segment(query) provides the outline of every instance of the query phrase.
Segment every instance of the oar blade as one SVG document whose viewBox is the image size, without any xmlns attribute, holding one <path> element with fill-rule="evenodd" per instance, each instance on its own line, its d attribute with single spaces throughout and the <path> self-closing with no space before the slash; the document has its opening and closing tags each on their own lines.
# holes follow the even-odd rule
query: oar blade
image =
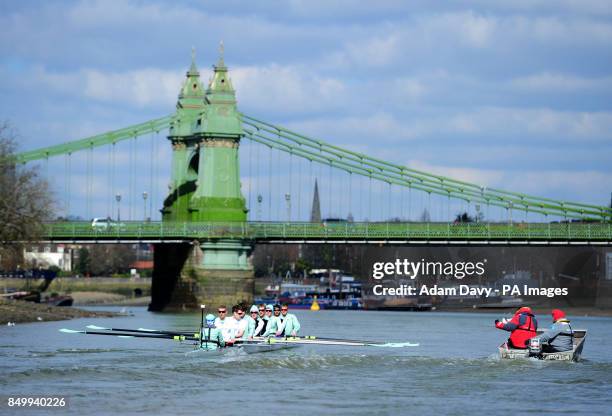
<svg viewBox="0 0 612 416">
<path fill-rule="evenodd" d="M 63 328 L 59 330 L 59 332 L 73 334 L 84 334 L 87 332 L 83 331 L 73 330 L 65 328 Z"/>
<path fill-rule="evenodd" d="M 93 325 L 87 325 L 86 328 L 94 330 L 111 330 L 111 328 L 109 328 Z"/>
<path fill-rule="evenodd" d="M 418 347 L 419 343 L 402 342 L 400 343 L 394 343 L 374 344 L 368 344 L 369 346 L 387 348 L 395 348 L 414 347 Z"/>
</svg>

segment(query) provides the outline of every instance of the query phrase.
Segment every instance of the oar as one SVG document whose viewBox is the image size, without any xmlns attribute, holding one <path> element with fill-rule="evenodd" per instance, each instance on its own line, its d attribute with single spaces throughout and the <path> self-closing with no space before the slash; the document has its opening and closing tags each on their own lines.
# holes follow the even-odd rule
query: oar
<svg viewBox="0 0 612 416">
<path fill-rule="evenodd" d="M 357 343 L 365 343 L 363 344 L 375 343 L 375 341 L 366 340 L 344 339 L 340 338 L 322 337 L 311 335 L 305 336 L 298 336 L 294 337 L 290 336 L 283 337 L 280 339 L 286 339 L 284 338 L 293 339 L 313 340 L 332 341 L 344 342 Z"/>
<path fill-rule="evenodd" d="M 419 344 L 406 342 L 400 343 L 386 343 L 364 342 L 339 341 L 317 340 L 312 340 L 296 338 L 269 338 L 264 340 L 236 340 L 236 343 L 250 343 L 285 344 L 319 345 L 351 346 L 361 346 L 384 347 L 390 348 L 413 347 L 419 346 Z"/>
<path fill-rule="evenodd" d="M 173 335 L 192 336 L 198 338 L 200 333 L 195 333 L 191 331 L 175 331 L 157 330 L 142 328 L 135 329 L 117 328 L 112 328 L 102 327 L 94 325 L 89 325 L 85 327 L 93 330 L 99 330 L 121 332 L 128 332 L 135 333 L 154 334 Z"/>
<path fill-rule="evenodd" d="M 201 306 L 201 323 L 199 331 L 199 335 L 200 343 L 199 347 L 202 348 L 202 347 L 203 339 L 202 341 L 203 335 L 204 317 L 204 312 L 205 306 L 203 303 Z"/>
<path fill-rule="evenodd" d="M 113 336 L 124 338 L 132 338 L 136 337 L 140 338 L 159 339 L 168 339 L 180 341 L 195 341 L 199 339 L 192 336 L 179 335 L 161 334 L 128 333 L 103 332 L 97 331 L 80 331 L 63 328 L 58 331 L 65 333 L 76 334 L 98 335 L 102 335 Z"/>
<path fill-rule="evenodd" d="M 277 342 L 285 340 L 292 342 L 305 341 L 304 344 L 327 345 L 334 345 L 369 346 L 397 348 L 406 347 L 415 347 L 420 345 L 417 343 L 404 342 L 398 343 L 384 343 L 372 341 L 343 339 L 312 336 L 306 336 L 302 337 L 295 337 L 273 338 L 255 338 L 266 343 L 268 339 L 273 339 Z"/>
<path fill-rule="evenodd" d="M 368 346 L 381 347 L 397 348 L 408 347 L 415 347 L 419 346 L 419 343 L 403 342 L 390 342 L 382 343 L 373 341 L 359 340 L 351 340 L 331 338 L 322 337 L 306 336 L 305 339 L 308 340 L 319 340 L 328 341 L 335 342 L 333 341 L 342 342 L 347 342 L 359 344 L 364 344 Z"/>
</svg>

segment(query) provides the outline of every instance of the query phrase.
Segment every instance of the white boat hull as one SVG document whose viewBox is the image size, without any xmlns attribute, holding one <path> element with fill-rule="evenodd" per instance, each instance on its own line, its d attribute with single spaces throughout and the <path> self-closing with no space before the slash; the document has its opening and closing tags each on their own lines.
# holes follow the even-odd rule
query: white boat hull
<svg viewBox="0 0 612 416">
<path fill-rule="evenodd" d="M 268 352 L 295 348 L 299 345 L 274 344 L 262 343 L 251 343 L 249 344 L 237 345 L 232 347 L 213 349 L 215 350 L 209 350 L 202 348 L 198 348 L 192 351 L 187 352 L 186 355 L 194 355 L 210 357 L 215 357 L 242 353 L 251 354 Z"/>
</svg>

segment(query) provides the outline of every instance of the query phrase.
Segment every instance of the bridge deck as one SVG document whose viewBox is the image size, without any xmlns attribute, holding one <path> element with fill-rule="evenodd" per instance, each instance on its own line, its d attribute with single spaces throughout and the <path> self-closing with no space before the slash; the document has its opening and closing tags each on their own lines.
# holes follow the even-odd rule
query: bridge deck
<svg viewBox="0 0 612 416">
<path fill-rule="evenodd" d="M 123 222 L 106 228 L 100 227 L 95 228 L 88 222 L 57 222 L 45 224 L 44 240 L 52 241 L 113 242 L 148 241 L 173 242 L 212 239 L 246 239 L 261 243 L 272 242 L 302 242 L 306 243 L 337 242 L 363 243 L 384 241 L 403 243 L 469 243 L 562 244 L 612 244 L 612 223 L 437 223 L 433 222 L 425 223 L 410 222 L 396 223 L 359 223 L 261 222 L 229 223 L 153 222 Z"/>
</svg>

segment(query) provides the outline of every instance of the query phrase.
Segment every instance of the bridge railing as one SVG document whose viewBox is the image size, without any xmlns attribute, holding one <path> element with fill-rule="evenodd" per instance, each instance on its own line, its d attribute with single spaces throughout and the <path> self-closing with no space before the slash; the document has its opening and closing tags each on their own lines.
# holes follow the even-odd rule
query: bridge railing
<svg viewBox="0 0 612 416">
<path fill-rule="evenodd" d="M 176 239 L 182 240 L 199 239 L 218 239 L 223 238 L 265 240 L 277 239 L 292 240 L 304 239 L 353 240 L 384 239 L 451 240 L 612 240 L 612 223 L 478 223 L 398 222 L 344 223 L 277 222 L 231 222 L 227 223 L 169 222 L 123 222 L 101 227 L 94 227 L 90 222 L 55 222 L 45 224 L 45 237 L 54 240 L 64 239 L 105 240 Z"/>
</svg>

